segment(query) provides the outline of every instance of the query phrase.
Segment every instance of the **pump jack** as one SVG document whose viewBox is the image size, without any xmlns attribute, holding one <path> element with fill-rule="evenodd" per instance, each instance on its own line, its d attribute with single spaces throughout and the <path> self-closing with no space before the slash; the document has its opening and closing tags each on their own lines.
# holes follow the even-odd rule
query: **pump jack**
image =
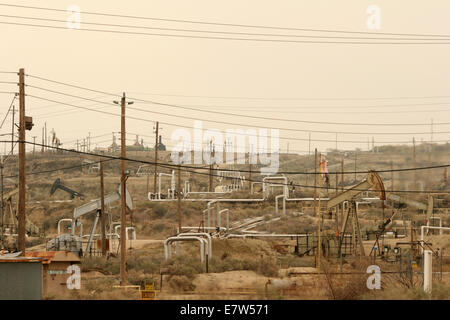
<svg viewBox="0 0 450 320">
<path fill-rule="evenodd" d="M 373 188 L 380 193 L 380 200 L 382 200 L 383 211 L 385 207 L 384 201 L 385 203 L 386 198 L 384 186 L 381 177 L 374 171 L 370 171 L 368 174 L 366 179 L 360 183 L 330 199 L 327 203 L 327 211 L 331 211 L 332 208 L 346 201 L 349 203 L 347 212 L 345 212 L 344 219 L 341 230 L 339 234 L 338 254 L 341 255 L 341 249 L 345 231 L 347 226 L 348 219 L 351 218 L 352 222 L 352 237 L 353 247 L 356 254 L 356 240 L 359 244 L 360 252 L 360 256 L 365 256 L 364 246 L 363 246 L 359 222 L 357 215 L 355 198 L 360 194 Z"/>
<path fill-rule="evenodd" d="M 67 187 L 62 184 L 60 178 L 57 178 L 52 186 L 51 190 L 50 191 L 50 195 L 54 194 L 54 192 L 58 189 L 60 189 L 70 194 L 71 195 L 71 199 L 75 199 L 73 198 L 78 197 L 81 199 L 85 198 L 84 197 L 84 195 Z"/>
</svg>

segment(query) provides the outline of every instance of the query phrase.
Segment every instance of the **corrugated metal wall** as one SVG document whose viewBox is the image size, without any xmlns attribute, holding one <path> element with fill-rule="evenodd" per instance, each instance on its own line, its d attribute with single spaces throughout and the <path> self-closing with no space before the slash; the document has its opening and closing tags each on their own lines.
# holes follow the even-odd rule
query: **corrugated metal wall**
<svg viewBox="0 0 450 320">
<path fill-rule="evenodd" d="M 42 264 L 39 262 L 0 262 L 0 300 L 42 300 Z"/>
</svg>

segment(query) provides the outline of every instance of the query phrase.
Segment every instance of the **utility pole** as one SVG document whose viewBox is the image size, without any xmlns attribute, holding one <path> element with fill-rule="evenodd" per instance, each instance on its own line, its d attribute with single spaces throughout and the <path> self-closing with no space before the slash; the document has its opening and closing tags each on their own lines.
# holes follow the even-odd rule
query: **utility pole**
<svg viewBox="0 0 450 320">
<path fill-rule="evenodd" d="M 42 127 L 42 142 L 41 153 L 44 153 L 44 148 L 45 142 L 44 138 L 45 139 L 44 127 Z"/>
<path fill-rule="evenodd" d="M 2 239 L 1 244 L 1 254 L 3 254 L 4 248 L 4 198 L 3 200 L 4 194 L 3 175 L 3 166 L 4 168 L 3 160 L 3 156 L 1 156 L 0 164 L 0 168 L 1 172 L 0 171 L 1 178 L 1 182 L 0 180 L 1 186 L 1 235 Z"/>
<path fill-rule="evenodd" d="M 126 163 L 124 159 L 126 158 L 126 142 L 125 119 L 125 107 L 128 103 L 128 105 L 133 104 L 133 102 L 126 102 L 126 96 L 124 92 L 120 102 L 121 108 L 121 172 L 121 234 L 120 238 L 121 252 L 121 263 L 120 265 L 121 283 L 122 286 L 126 285 L 126 232 L 126 179 L 125 175 Z M 115 105 L 120 103 L 118 101 L 114 101 Z"/>
<path fill-rule="evenodd" d="M 158 153 L 158 149 L 159 145 L 158 141 L 159 137 L 159 122 L 156 122 L 156 126 L 155 130 L 156 134 L 155 143 L 155 158 L 154 163 L 155 161 L 154 172 L 154 187 L 153 189 L 155 195 L 157 192 L 157 171 Z"/>
<path fill-rule="evenodd" d="M 315 149 L 314 166 L 314 213 L 315 217 L 317 213 L 316 206 L 316 196 L 317 190 L 316 192 L 317 178 L 317 148 Z"/>
<path fill-rule="evenodd" d="M 210 158 L 209 183 L 209 192 L 213 192 L 213 165 L 212 158 L 216 157 L 215 156 L 215 151 L 213 148 L 213 144 L 211 139 L 210 142 Z"/>
<path fill-rule="evenodd" d="M 336 232 L 338 232 L 339 228 L 339 204 L 336 209 L 336 215 L 335 219 L 336 227 Z M 338 181 L 339 179 L 337 169 L 336 171 L 335 178 L 336 182 L 335 189 L 335 196 L 337 196 L 338 192 L 338 186 L 339 182 Z"/>
<path fill-rule="evenodd" d="M 33 158 L 35 154 L 36 137 L 37 136 L 33 136 Z"/>
<path fill-rule="evenodd" d="M 14 153 L 14 141 L 15 125 L 15 106 L 13 103 L 12 118 L 12 127 L 11 144 L 11 155 L 15 154 Z"/>
<path fill-rule="evenodd" d="M 394 177 L 393 166 L 393 162 L 391 159 L 390 163 L 391 175 L 391 192 L 395 191 L 394 190 Z M 392 201 L 392 206 L 394 203 L 394 201 Z"/>
<path fill-rule="evenodd" d="M 25 164 L 26 160 L 25 147 L 25 129 L 26 131 L 25 122 L 25 73 L 24 69 L 19 69 L 19 97 L 20 103 L 19 114 L 20 118 L 19 135 L 19 191 L 18 214 L 18 249 L 23 257 L 25 254 L 25 249 L 26 245 L 25 240 L 25 227 L 26 218 L 25 214 L 26 186 L 26 168 Z"/>
<path fill-rule="evenodd" d="M 341 161 L 341 192 L 344 192 L 344 158 L 342 158 Z M 339 220 L 343 221 L 344 213 L 344 207 L 343 203 L 339 205 L 341 209 L 340 211 L 341 213 L 341 219 Z"/>
<path fill-rule="evenodd" d="M 249 165 L 249 190 L 252 190 L 251 186 L 252 184 L 252 168 L 253 150 L 253 144 L 251 144 L 250 147 L 250 151 L 248 155 Z"/>
<path fill-rule="evenodd" d="M 88 132 L 88 152 L 90 152 L 91 148 L 91 139 L 90 138 L 91 132 Z"/>
<path fill-rule="evenodd" d="M 336 133 L 336 142 L 335 149 L 337 153 L 338 150 L 338 133 Z"/>
<path fill-rule="evenodd" d="M 178 166 L 178 182 L 177 186 L 178 204 L 177 208 L 178 214 L 178 232 L 181 233 L 182 222 L 181 205 L 181 162 Z"/>
<path fill-rule="evenodd" d="M 354 175 L 354 179 L 356 183 L 357 180 L 356 174 L 357 168 L 357 152 L 355 149 L 355 159 L 354 172 L 355 170 Z"/>
<path fill-rule="evenodd" d="M 46 121 L 44 125 L 45 129 L 45 138 L 44 149 L 44 153 L 47 149 L 47 130 Z"/>
<path fill-rule="evenodd" d="M 415 139 L 413 136 L 413 168 L 416 168 L 416 152 L 415 143 Z M 416 170 L 414 170 L 414 190 L 416 189 L 417 177 Z"/>
<path fill-rule="evenodd" d="M 100 179 L 101 199 L 101 213 L 100 211 L 101 217 L 101 225 L 102 245 L 102 256 L 105 257 L 106 255 L 106 221 L 105 216 L 104 195 L 104 178 L 103 165 L 103 161 L 101 161 L 100 164 Z"/>
<path fill-rule="evenodd" d="M 308 155 L 311 155 L 311 132 L 309 132 L 309 142 Z"/>
</svg>

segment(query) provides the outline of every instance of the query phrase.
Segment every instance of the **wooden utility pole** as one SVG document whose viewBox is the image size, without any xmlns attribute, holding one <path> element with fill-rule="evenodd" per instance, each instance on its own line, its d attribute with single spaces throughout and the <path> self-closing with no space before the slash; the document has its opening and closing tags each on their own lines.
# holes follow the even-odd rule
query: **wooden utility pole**
<svg viewBox="0 0 450 320">
<path fill-rule="evenodd" d="M 342 157 L 341 162 L 341 192 L 344 192 L 344 160 Z M 343 203 L 339 205 L 341 209 L 340 211 L 341 213 L 341 219 L 339 220 L 343 221 L 344 213 L 344 207 Z"/>
<path fill-rule="evenodd" d="M 15 154 L 14 153 L 14 144 L 15 122 L 15 106 L 13 103 L 12 117 L 12 121 L 11 144 L 11 155 Z"/>
<path fill-rule="evenodd" d="M 47 130 L 46 121 L 44 125 L 45 131 L 45 139 L 44 148 L 44 152 L 48 151 L 47 150 Z"/>
<path fill-rule="evenodd" d="M 338 232 L 339 228 L 339 204 L 336 208 L 335 225 L 336 223 L 336 232 Z M 335 177 L 336 182 L 335 189 L 335 196 L 337 196 L 338 192 L 339 177 L 338 176 L 338 170 L 336 170 Z"/>
<path fill-rule="evenodd" d="M 315 149 L 314 166 L 314 213 L 315 217 L 317 215 L 316 204 L 316 196 L 317 190 L 316 192 L 317 180 L 317 148 Z"/>
<path fill-rule="evenodd" d="M 26 245 L 25 238 L 25 227 L 26 218 L 25 214 L 26 206 L 25 208 L 26 192 L 26 168 L 25 164 L 26 160 L 25 147 L 25 129 L 26 131 L 25 122 L 25 73 L 24 69 L 20 69 L 19 74 L 19 95 L 20 105 L 19 114 L 20 118 L 19 135 L 19 192 L 18 215 L 18 249 L 24 257 L 25 253 L 25 249 Z"/>
<path fill-rule="evenodd" d="M 393 162 L 391 159 L 390 163 L 391 175 L 391 191 L 392 193 L 395 189 L 394 188 L 394 175 L 393 166 Z M 392 201 L 392 206 L 394 205 L 394 201 Z"/>
<path fill-rule="evenodd" d="M 41 153 L 44 153 L 45 137 L 44 127 L 42 127 L 42 142 Z M 78 152 L 78 149 L 77 150 Z"/>
<path fill-rule="evenodd" d="M 356 184 L 357 178 L 356 172 L 357 170 L 357 152 L 355 149 L 355 159 L 354 172 L 355 170 L 354 174 L 354 178 Z"/>
<path fill-rule="evenodd" d="M 415 139 L 413 136 L 413 168 L 416 168 L 416 152 L 415 143 Z M 416 190 L 417 186 L 416 187 L 417 183 L 417 174 L 415 169 L 414 171 L 414 190 Z"/>
<path fill-rule="evenodd" d="M 38 137 L 34 136 L 33 137 L 33 158 L 35 154 L 35 152 L 36 138 Z"/>
<path fill-rule="evenodd" d="M 157 170 L 158 154 L 159 140 L 158 142 L 159 136 L 159 122 L 156 122 L 156 129 L 155 148 L 155 158 L 154 163 L 155 161 L 154 170 L 154 187 L 153 189 L 155 195 L 157 192 Z"/>
<path fill-rule="evenodd" d="M 178 214 L 178 232 L 181 233 L 182 229 L 181 230 L 182 225 L 182 221 L 181 204 L 181 162 L 178 166 L 178 182 L 177 186 L 178 204 L 177 208 Z"/>
<path fill-rule="evenodd" d="M 308 155 L 311 155 L 311 150 L 310 152 L 311 148 L 311 134 L 309 131 L 309 143 L 308 147 L 309 145 L 308 151 Z"/>
<path fill-rule="evenodd" d="M 322 186 L 321 179 L 321 168 L 320 163 L 322 159 L 320 153 L 319 158 L 319 174 L 318 178 L 319 182 L 318 211 L 318 236 L 317 249 L 318 247 L 317 254 L 317 270 L 320 275 L 320 270 L 321 250 L 321 189 L 321 184 Z"/>
<path fill-rule="evenodd" d="M 213 166 L 212 157 L 213 159 L 215 155 L 215 151 L 213 148 L 212 140 L 210 140 L 210 160 L 209 177 L 209 192 L 213 192 Z"/>
<path fill-rule="evenodd" d="M 122 286 L 126 285 L 126 221 L 126 176 L 125 178 L 126 163 L 124 159 L 126 158 L 126 141 L 125 118 L 125 106 L 134 103 L 132 102 L 126 102 L 126 96 L 124 92 L 120 102 L 121 108 L 121 172 L 121 234 L 120 238 L 121 252 L 121 262 L 120 266 L 121 280 L 121 284 Z M 118 100 L 113 103 L 119 104 Z"/>
<path fill-rule="evenodd" d="M 101 217 L 101 226 L 102 246 L 102 256 L 106 257 L 106 221 L 105 216 L 104 195 L 104 178 L 103 165 L 103 161 L 101 161 L 100 164 L 100 179 L 101 199 L 101 213 L 100 211 Z"/>
</svg>

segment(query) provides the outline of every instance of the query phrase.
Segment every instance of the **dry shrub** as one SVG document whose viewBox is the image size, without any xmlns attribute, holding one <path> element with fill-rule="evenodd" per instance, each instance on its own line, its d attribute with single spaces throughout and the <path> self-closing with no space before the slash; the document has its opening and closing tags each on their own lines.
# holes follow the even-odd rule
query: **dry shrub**
<svg viewBox="0 0 450 320">
<path fill-rule="evenodd" d="M 86 272 L 92 270 L 97 270 L 103 273 L 108 274 L 119 274 L 120 270 L 120 262 L 118 258 L 111 258 L 107 260 L 102 257 L 83 257 L 81 263 L 81 271 Z"/>
<path fill-rule="evenodd" d="M 278 275 L 279 271 L 279 269 L 275 262 L 272 260 L 262 259 L 258 265 L 256 272 L 268 277 L 273 277 Z"/>
<path fill-rule="evenodd" d="M 365 274 L 368 266 L 371 265 L 370 261 L 367 259 L 356 260 L 351 263 L 352 270 L 347 271 L 363 274 L 355 274 L 335 275 L 330 272 L 337 272 L 336 268 L 332 268 L 330 264 L 323 258 L 321 265 L 326 278 L 330 298 L 336 300 L 355 300 L 370 291 L 367 287 L 367 280 L 368 274 Z"/>
<path fill-rule="evenodd" d="M 162 267 L 166 268 L 167 271 L 166 274 L 173 275 L 181 275 L 191 277 L 196 274 L 203 272 L 204 268 L 203 264 L 200 261 L 198 257 L 187 253 L 181 253 L 172 256 L 169 260 L 162 263 Z"/>
<path fill-rule="evenodd" d="M 184 291 L 184 292 L 189 291 L 194 291 L 196 286 L 194 284 L 192 280 L 193 279 L 183 275 L 182 276 L 174 275 L 169 277 L 168 282 L 169 286 L 173 291 L 177 292 Z"/>
<path fill-rule="evenodd" d="M 433 283 L 432 290 L 432 294 L 428 295 L 423 289 L 424 288 L 418 286 L 413 288 L 395 287 L 391 287 L 386 289 L 378 290 L 373 290 L 365 294 L 360 297 L 361 299 L 380 300 L 430 300 L 428 299 L 437 300 L 450 300 L 450 286 L 445 284 L 436 282 L 437 283 Z"/>
</svg>

